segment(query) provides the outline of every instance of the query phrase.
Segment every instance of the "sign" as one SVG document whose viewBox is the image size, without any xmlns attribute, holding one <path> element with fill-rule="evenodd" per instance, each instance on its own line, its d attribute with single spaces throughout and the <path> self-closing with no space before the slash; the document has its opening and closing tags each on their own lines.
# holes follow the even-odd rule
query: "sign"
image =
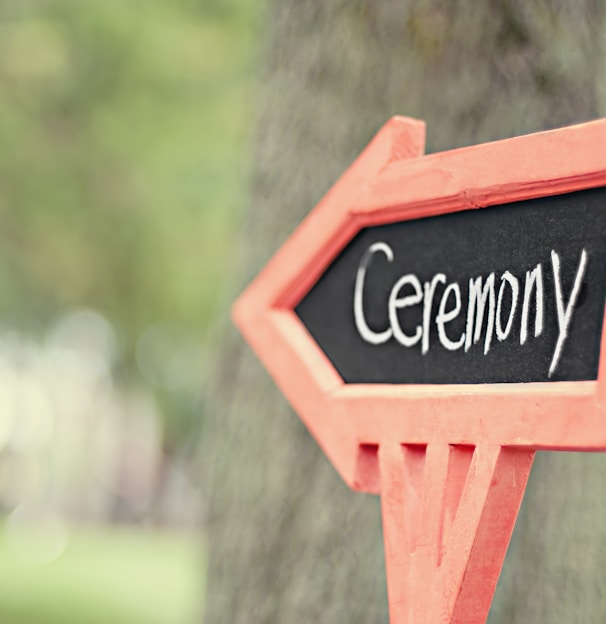
<svg viewBox="0 0 606 624">
<path fill-rule="evenodd" d="M 424 125 L 416 120 L 395 117 L 385 126 L 235 303 L 234 321 L 343 478 L 354 489 L 381 494 L 391 622 L 397 624 L 444 622 L 484 623 L 536 450 L 606 450 L 606 371 L 603 327 L 606 275 L 606 120 L 423 157 Z"/>
</svg>

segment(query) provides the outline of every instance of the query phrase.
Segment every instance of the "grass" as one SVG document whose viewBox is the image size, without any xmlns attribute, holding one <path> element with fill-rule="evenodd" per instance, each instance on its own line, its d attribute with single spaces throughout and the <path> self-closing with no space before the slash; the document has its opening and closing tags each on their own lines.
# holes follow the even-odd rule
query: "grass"
<svg viewBox="0 0 606 624">
<path fill-rule="evenodd" d="M 16 537 L 5 527 L 0 536 L 0 624 L 191 624 L 202 607 L 201 600 L 204 594 L 204 580 L 201 548 L 190 535 L 137 529 L 81 529 L 69 535 L 59 556 L 46 564 L 36 560 L 36 551 L 49 551 L 44 536 L 29 529 Z"/>
</svg>

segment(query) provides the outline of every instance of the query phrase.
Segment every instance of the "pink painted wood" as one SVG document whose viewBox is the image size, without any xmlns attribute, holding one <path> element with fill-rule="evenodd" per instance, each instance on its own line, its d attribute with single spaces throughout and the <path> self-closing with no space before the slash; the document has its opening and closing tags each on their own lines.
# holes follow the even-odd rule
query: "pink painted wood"
<svg viewBox="0 0 606 624">
<path fill-rule="evenodd" d="M 476 447 L 440 445 L 417 446 L 393 444 L 380 446 L 381 497 L 391 623 L 396 624 L 432 624 L 438 622 L 450 622 L 460 624 L 481 624 L 485 622 L 531 468 L 534 452 L 497 446 L 480 446 Z"/>
<path fill-rule="evenodd" d="M 391 624 L 457 623 L 480 624 L 485 621 L 536 449 L 606 451 L 606 358 L 601 358 L 597 381 L 546 383 L 462 385 L 383 385 L 345 384 L 293 311 L 295 306 L 360 228 L 606 185 L 606 120 L 422 157 L 425 131 L 421 121 L 398 117 L 390 120 L 233 305 L 233 320 L 345 481 L 354 489 L 381 495 Z"/>
</svg>

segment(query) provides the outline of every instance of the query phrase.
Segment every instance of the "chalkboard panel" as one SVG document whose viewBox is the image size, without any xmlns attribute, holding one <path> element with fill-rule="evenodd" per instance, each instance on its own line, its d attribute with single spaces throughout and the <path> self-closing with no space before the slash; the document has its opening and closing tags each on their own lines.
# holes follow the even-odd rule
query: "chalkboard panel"
<svg viewBox="0 0 606 624">
<path fill-rule="evenodd" d="M 346 383 L 428 384 L 569 381 L 596 379 L 606 290 L 606 187 L 444 215 L 365 228 L 344 249 L 294 310 L 338 371 Z"/>
</svg>

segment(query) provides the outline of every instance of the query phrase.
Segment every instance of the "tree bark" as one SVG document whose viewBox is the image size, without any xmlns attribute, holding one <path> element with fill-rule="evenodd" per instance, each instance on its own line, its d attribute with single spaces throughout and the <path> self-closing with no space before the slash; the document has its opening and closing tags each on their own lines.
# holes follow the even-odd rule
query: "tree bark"
<svg viewBox="0 0 606 624">
<path fill-rule="evenodd" d="M 604 34 L 606 5 L 599 0 L 494 0 L 490 2 L 421 0 L 275 0 L 268 9 L 266 65 L 262 106 L 254 149 L 250 198 L 239 250 L 239 284 L 247 283 L 387 119 L 397 113 L 427 120 L 429 152 L 522 134 L 595 118 L 606 110 Z M 208 536 L 210 560 L 205 624 L 298 623 L 367 623 L 388 622 L 379 500 L 347 489 L 234 330 L 225 329 L 212 390 L 202 457 L 210 464 Z M 606 562 L 604 517 L 605 456 L 554 454 L 539 455 L 490 617 L 490 623 L 595 622 L 606 620 L 606 584 L 599 573 Z"/>
</svg>

